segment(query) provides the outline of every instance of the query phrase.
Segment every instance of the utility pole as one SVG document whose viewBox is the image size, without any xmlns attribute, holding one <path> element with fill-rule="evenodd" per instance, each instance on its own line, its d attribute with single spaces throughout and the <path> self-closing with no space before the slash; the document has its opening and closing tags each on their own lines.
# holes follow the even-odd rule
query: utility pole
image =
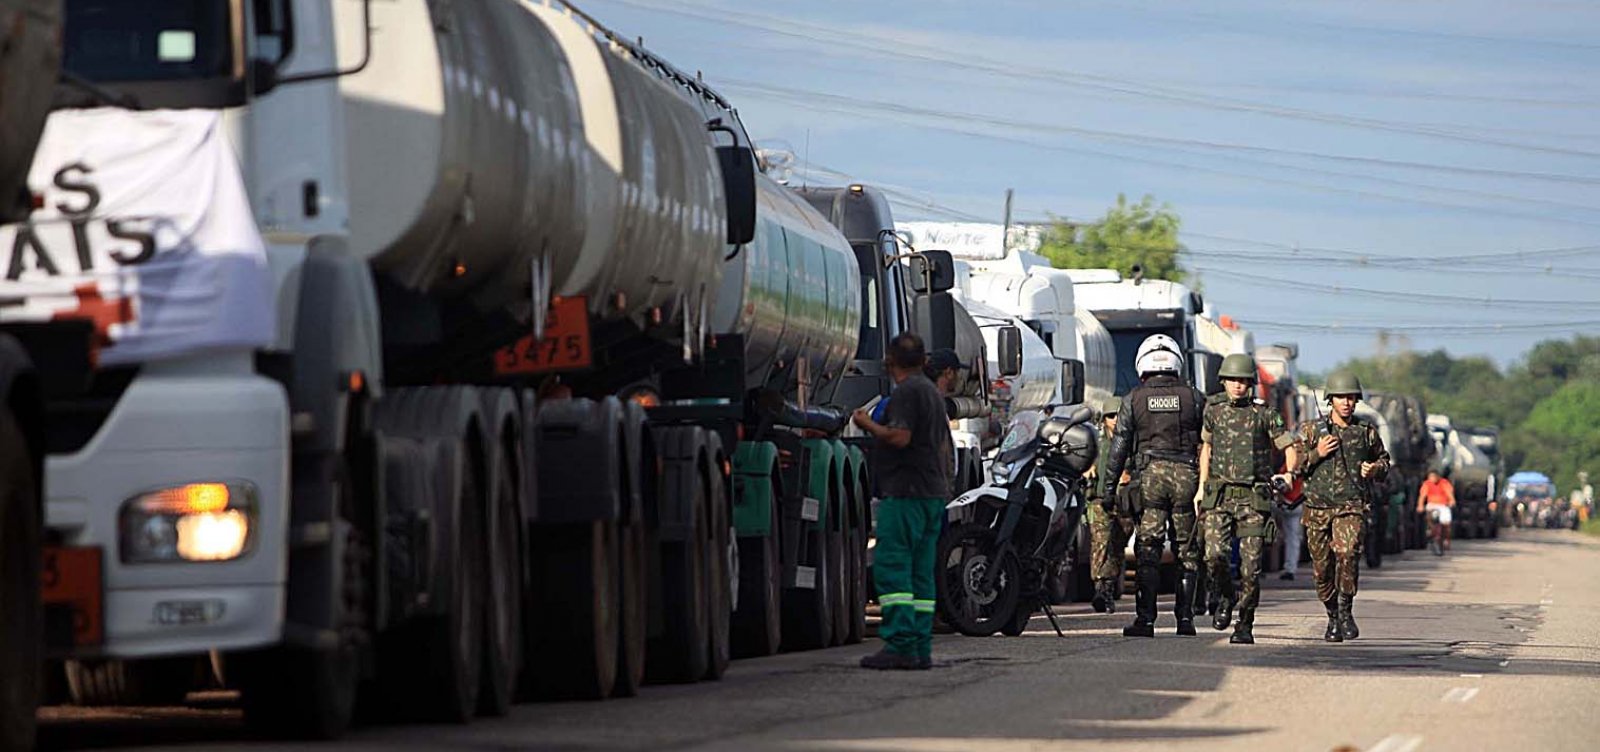
<svg viewBox="0 0 1600 752">
<path fill-rule="evenodd" d="M 1001 241 L 1001 254 L 1003 258 L 1008 252 L 1009 228 L 1011 224 L 1013 196 L 1013 188 L 1007 188 L 1005 194 L 1003 225 Z"/>
</svg>

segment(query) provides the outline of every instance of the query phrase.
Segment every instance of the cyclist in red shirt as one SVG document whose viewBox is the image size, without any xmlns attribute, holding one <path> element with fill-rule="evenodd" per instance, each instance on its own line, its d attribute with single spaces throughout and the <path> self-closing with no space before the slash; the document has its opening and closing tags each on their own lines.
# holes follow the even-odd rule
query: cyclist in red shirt
<svg viewBox="0 0 1600 752">
<path fill-rule="evenodd" d="M 1416 511 L 1432 514 L 1436 509 L 1442 538 L 1442 546 L 1447 551 L 1450 547 L 1452 522 L 1452 510 L 1456 503 L 1453 485 L 1448 479 L 1443 478 L 1437 470 L 1429 470 L 1427 478 L 1420 486 Z"/>
</svg>

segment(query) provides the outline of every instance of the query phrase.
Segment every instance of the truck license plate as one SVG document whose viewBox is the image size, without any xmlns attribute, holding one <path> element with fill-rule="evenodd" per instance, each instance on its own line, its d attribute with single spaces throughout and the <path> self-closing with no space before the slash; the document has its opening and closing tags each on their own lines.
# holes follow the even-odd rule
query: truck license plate
<svg viewBox="0 0 1600 752">
<path fill-rule="evenodd" d="M 553 303 L 547 319 L 544 336 L 536 340 L 531 333 L 497 352 L 495 358 L 495 371 L 497 375 L 512 375 L 587 368 L 592 364 L 592 355 L 586 298 L 581 296 L 560 298 Z"/>
<path fill-rule="evenodd" d="M 104 639 L 102 549 L 89 547 L 48 547 L 44 550 L 41 574 L 41 598 L 45 606 L 47 641 L 54 647 L 99 645 Z M 68 640 L 71 645 L 60 645 Z"/>
</svg>

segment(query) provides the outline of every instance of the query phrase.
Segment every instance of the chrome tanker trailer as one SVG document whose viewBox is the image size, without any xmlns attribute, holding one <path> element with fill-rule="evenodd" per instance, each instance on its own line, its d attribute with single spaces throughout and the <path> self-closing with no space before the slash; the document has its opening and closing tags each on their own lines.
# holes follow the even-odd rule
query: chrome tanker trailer
<svg viewBox="0 0 1600 752">
<path fill-rule="evenodd" d="M 720 95 L 569 6 L 503 1 L 264 0 L 143 7 L 111 0 L 69 0 L 63 22 L 68 71 L 80 84 L 51 116 L 28 182 L 44 199 L 35 221 L 0 228 L 0 246 L 12 252 L 0 321 L 49 333 L 59 360 L 49 439 L 47 521 L 61 575 L 50 604 L 70 618 L 51 646 L 77 703 L 179 701 L 199 672 L 240 690 L 247 720 L 279 732 L 331 737 L 346 727 L 359 693 L 406 717 L 455 721 L 504 712 L 517 694 L 596 698 L 634 693 L 646 677 L 673 682 L 720 676 L 731 656 L 861 639 L 870 494 L 864 450 L 841 440 L 848 411 L 888 388 L 849 386 L 880 359 L 885 322 L 862 314 L 862 296 L 899 277 L 907 310 L 940 337 L 956 331 L 940 254 L 922 254 L 906 269 L 885 244 L 861 253 L 823 215 L 757 171 L 742 124 Z"/>
<path fill-rule="evenodd" d="M 0 601 L 7 615 L 0 619 L 0 749 L 28 749 L 33 743 L 43 645 L 42 632 L 44 621 L 40 603 L 43 523 L 42 463 L 43 451 L 40 382 L 26 345 L 27 333 L 0 329 Z M 60 57 L 60 0 L 0 0 L 0 223 L 22 220 L 33 207 L 32 193 L 25 189 L 25 181 L 57 81 Z"/>
</svg>

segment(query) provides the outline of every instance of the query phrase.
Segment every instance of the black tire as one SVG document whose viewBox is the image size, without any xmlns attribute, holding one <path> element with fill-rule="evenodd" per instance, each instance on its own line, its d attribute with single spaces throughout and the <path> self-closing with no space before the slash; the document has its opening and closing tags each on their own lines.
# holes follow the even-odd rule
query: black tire
<svg viewBox="0 0 1600 752">
<path fill-rule="evenodd" d="M 523 663 L 520 561 L 521 516 L 518 511 L 514 476 L 509 470 L 515 457 L 506 456 L 492 496 L 488 501 L 495 528 L 490 552 L 484 557 L 485 586 L 481 683 L 477 710 L 480 715 L 498 717 L 507 715 L 515 699 L 516 683 Z"/>
<path fill-rule="evenodd" d="M 334 497 L 337 510 L 331 544 L 337 548 L 333 555 L 340 562 L 339 645 L 329 650 L 317 650 L 288 646 L 239 655 L 229 666 L 236 666 L 246 724 L 260 734 L 288 738 L 327 740 L 341 737 L 354 720 L 364 653 L 371 649 L 372 551 L 359 527 L 353 522 L 356 505 L 355 491 L 346 468 L 341 462 L 334 470 Z"/>
<path fill-rule="evenodd" d="M 708 594 L 707 550 L 707 490 L 699 467 L 684 468 L 692 476 L 691 505 L 692 522 L 684 541 L 662 541 L 660 572 L 664 628 L 661 634 L 651 641 L 647 654 L 647 677 L 654 682 L 684 683 L 697 681 L 707 672 L 709 659 Z"/>
<path fill-rule="evenodd" d="M 1381 531 L 1376 520 L 1366 526 L 1367 528 L 1364 532 L 1363 550 L 1367 567 L 1373 569 L 1381 568 L 1383 561 L 1383 553 L 1381 547 Z"/>
<path fill-rule="evenodd" d="M 533 635 L 527 644 L 539 646 L 532 660 L 534 685 L 538 694 L 546 698 L 598 700 L 611 696 L 615 684 L 619 662 L 617 649 L 620 641 L 619 612 L 620 608 L 617 527 L 612 521 L 593 521 L 588 523 L 540 528 L 533 544 L 537 558 L 535 572 L 540 594 L 534 614 L 541 617 L 524 622 Z"/>
<path fill-rule="evenodd" d="M 481 515 L 485 506 L 479 490 L 479 480 L 469 467 L 461 472 L 461 504 L 456 546 L 458 553 L 447 612 L 440 618 L 429 620 L 422 625 L 420 646 L 426 658 L 426 667 L 412 693 L 421 701 L 415 706 L 422 716 L 443 722 L 466 723 L 476 714 L 483 679 L 486 585 L 484 573 L 487 567 L 482 546 L 484 527 Z"/>
<path fill-rule="evenodd" d="M 1014 555 L 1007 554 L 995 565 L 991 561 L 997 547 L 994 530 L 980 523 L 969 523 L 949 529 L 940 539 L 937 551 L 935 577 L 938 607 L 948 623 L 960 633 L 970 636 L 990 636 L 1001 630 L 1014 616 L 1020 594 L 1020 567 Z M 1001 566 L 992 590 L 983 593 L 979 584 L 988 566 Z"/>
<path fill-rule="evenodd" d="M 42 552 L 42 524 L 39 495 L 32 458 L 18 423 L 8 407 L 0 404 L 0 749 L 32 750 L 36 732 L 36 709 L 40 699 L 43 623 L 40 595 Z"/>
<path fill-rule="evenodd" d="M 848 573 L 848 589 L 846 602 L 848 610 L 847 627 L 844 644 L 858 644 L 864 639 L 866 628 L 866 609 L 870 588 L 866 580 L 866 520 L 867 514 L 864 499 L 859 490 L 848 501 L 851 507 L 843 519 L 847 526 L 845 560 Z"/>
<path fill-rule="evenodd" d="M 62 664 L 71 704 L 85 707 L 106 706 L 174 706 L 183 704 L 189 692 L 196 684 L 196 659 L 191 657 L 133 660 L 67 660 Z"/>
<path fill-rule="evenodd" d="M 801 522 L 807 550 L 815 556 L 813 588 L 786 588 L 783 595 L 783 649 L 792 651 L 817 649 L 829 646 L 832 639 L 834 625 L 832 613 L 833 605 L 832 590 L 835 584 L 829 553 L 828 532 L 808 522 Z"/>
<path fill-rule="evenodd" d="M 617 665 L 613 696 L 630 697 L 637 695 L 645 677 L 648 634 L 648 558 L 650 536 L 642 521 L 635 521 L 622 527 L 618 535 L 619 591 L 618 636 Z"/>
<path fill-rule="evenodd" d="M 743 536 L 739 542 L 740 572 L 739 606 L 734 615 L 732 635 L 734 656 L 742 658 L 772 655 L 780 649 L 782 634 L 781 542 L 777 532 L 780 515 L 774 502 L 769 512 L 774 526 L 767 536 Z"/>
<path fill-rule="evenodd" d="M 731 628 L 733 604 L 733 588 L 737 585 L 732 580 L 737 554 L 734 544 L 736 538 L 731 527 L 731 511 L 728 506 L 725 483 L 719 467 L 708 465 L 709 479 L 708 508 L 705 552 L 707 561 L 707 666 L 703 679 L 720 680 L 726 671 L 732 659 Z"/>
<path fill-rule="evenodd" d="M 1031 622 L 1034 609 L 1019 605 L 1012 617 L 1000 628 L 1000 633 L 1007 636 L 1016 637 L 1023 634 Z"/>
<path fill-rule="evenodd" d="M 830 577 L 830 594 L 832 598 L 830 610 L 833 620 L 829 644 L 835 646 L 844 644 L 849 631 L 849 576 L 846 563 L 846 539 L 844 527 L 841 517 L 842 505 L 834 507 L 831 512 L 830 529 L 827 536 L 827 546 L 828 566 Z"/>
</svg>

